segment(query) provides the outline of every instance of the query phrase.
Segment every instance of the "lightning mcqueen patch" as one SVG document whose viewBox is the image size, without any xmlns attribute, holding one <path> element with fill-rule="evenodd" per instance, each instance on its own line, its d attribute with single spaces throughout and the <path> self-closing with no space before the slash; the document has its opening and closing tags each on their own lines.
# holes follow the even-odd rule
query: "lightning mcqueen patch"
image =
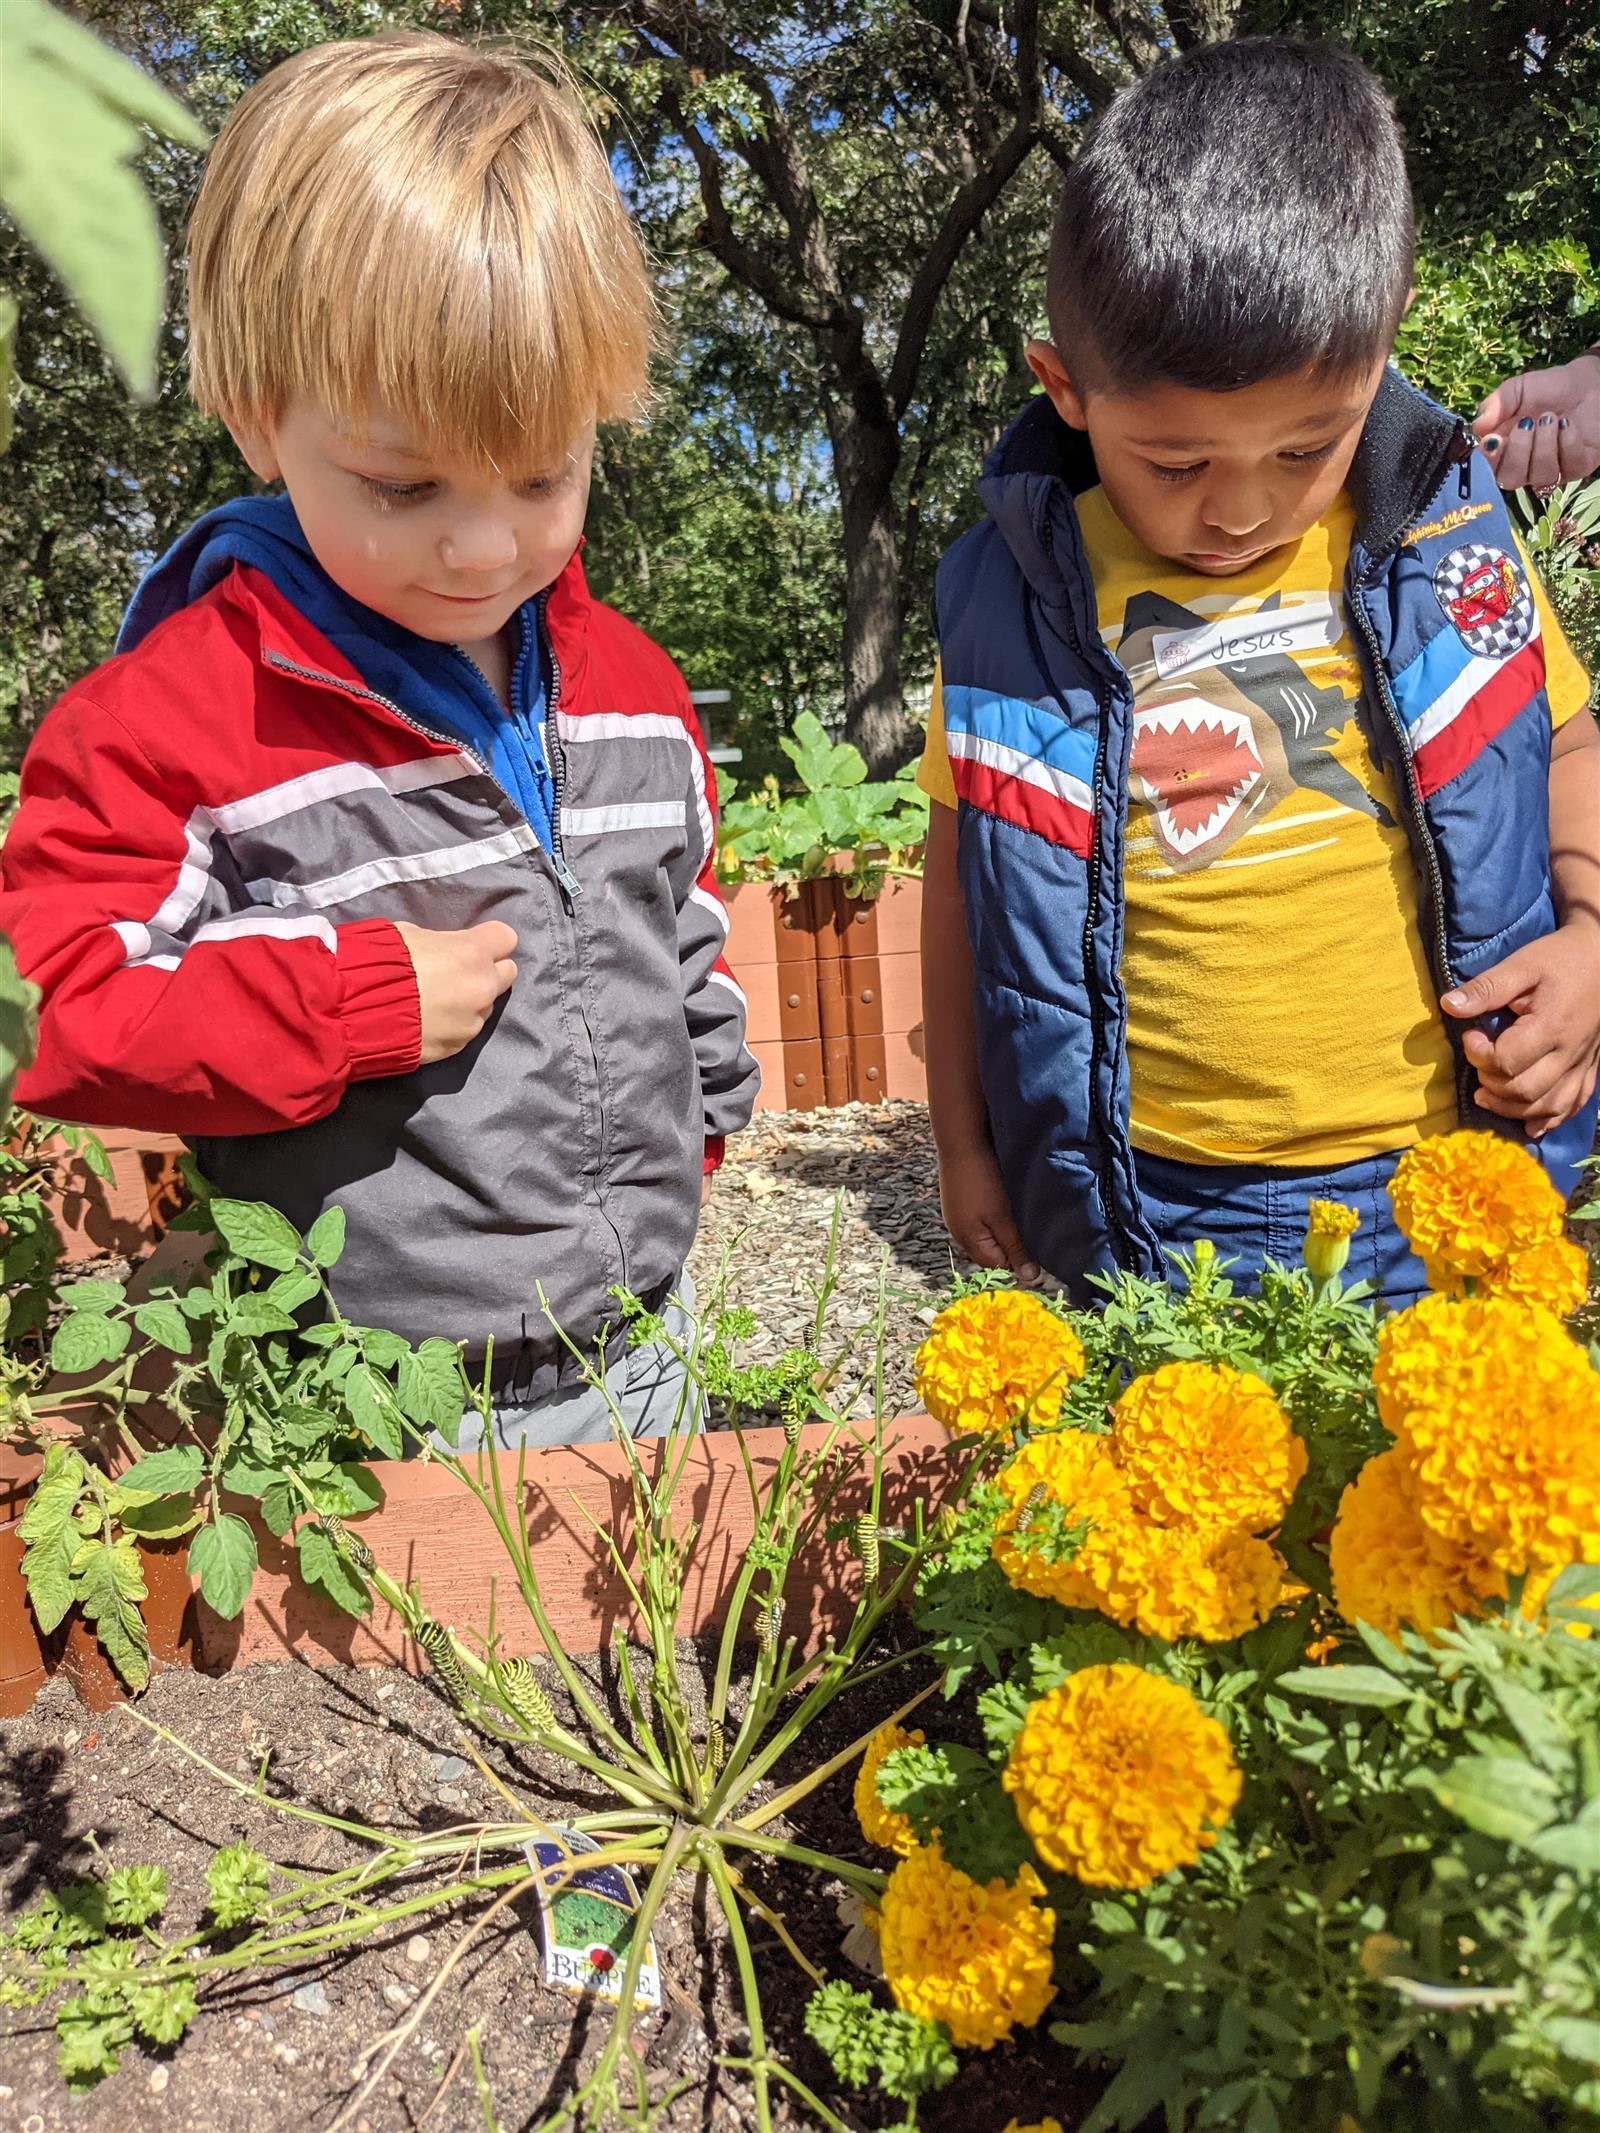
<svg viewBox="0 0 1600 2133">
<path fill-rule="evenodd" d="M 1521 649 L 1533 635 L 1536 617 L 1532 592 L 1518 564 L 1505 550 L 1480 543 L 1467 543 L 1450 551 L 1434 570 L 1432 584 L 1442 609 L 1466 646 L 1477 656 L 1493 660 L 1507 659 Z"/>
</svg>

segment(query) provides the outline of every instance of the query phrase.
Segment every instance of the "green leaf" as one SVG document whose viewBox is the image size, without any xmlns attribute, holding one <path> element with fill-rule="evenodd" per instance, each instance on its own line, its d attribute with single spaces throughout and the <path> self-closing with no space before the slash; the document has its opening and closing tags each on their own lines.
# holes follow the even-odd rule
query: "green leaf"
<svg viewBox="0 0 1600 2133">
<path fill-rule="evenodd" d="M 153 2044 L 170 2045 L 179 2041 L 199 2011 L 193 1980 L 182 1974 L 168 1977 L 159 1977 L 139 1986 L 131 1995 L 130 2006 L 134 2022 L 141 2035 Z"/>
<path fill-rule="evenodd" d="M 245 1260 L 285 1273 L 297 1264 L 301 1249 L 300 1235 L 280 1212 L 267 1204 L 214 1197 L 210 1204 L 210 1213 L 217 1230 L 232 1252 Z"/>
<path fill-rule="evenodd" d="M 228 1320 L 228 1330 L 256 1339 L 295 1330 L 295 1322 L 292 1316 L 276 1304 L 266 1291 L 256 1293 L 246 1293 L 235 1300 L 231 1307 Z"/>
<path fill-rule="evenodd" d="M 321 1294 L 321 1283 L 312 1271 L 303 1267 L 297 1267 L 289 1272 L 278 1276 L 265 1292 L 267 1301 L 282 1312 L 293 1314 Z"/>
<path fill-rule="evenodd" d="M 867 777 L 867 767 L 859 752 L 849 744 L 833 744 L 815 713 L 805 711 L 795 720 L 792 738 L 782 737 L 778 743 L 794 766 L 803 784 L 813 793 L 827 787 L 860 785 Z"/>
<path fill-rule="evenodd" d="M 70 17 L 39 0 L 6 0 L 7 117 L 0 149 L 0 201 L 69 289 L 135 392 L 153 397 L 156 380 L 156 342 L 165 291 L 164 260 L 155 210 L 131 162 L 147 145 L 143 127 L 198 147 L 204 139 L 192 119 L 163 89 Z"/>
<path fill-rule="evenodd" d="M 1418 1773 L 1415 1782 L 1432 1792 L 1443 1807 L 1481 1834 L 1516 1843 L 1525 1843 L 1550 1822 L 1558 1795 L 1550 1778 L 1531 1763 L 1518 1757 L 1486 1755 L 1459 1758 L 1441 1773 Z"/>
<path fill-rule="evenodd" d="M 126 1320 L 107 1317 L 100 1310 L 84 1310 L 64 1319 L 56 1330 L 51 1343 L 50 1359 L 52 1369 L 63 1374 L 76 1375 L 117 1359 L 127 1350 L 131 1336 Z"/>
<path fill-rule="evenodd" d="M 183 1445 L 168 1447 L 147 1455 L 117 1476 L 118 1485 L 158 1496 L 190 1493 L 198 1486 L 204 1469 L 204 1458 L 198 1447 Z"/>
<path fill-rule="evenodd" d="M 342 1207 L 333 1206 L 326 1209 L 313 1223 L 306 1237 L 306 1247 L 317 1266 L 327 1270 L 337 1264 L 343 1253 L 346 1237 L 346 1219 Z"/>
<path fill-rule="evenodd" d="M 1278 1691 L 1320 1698 L 1359 1706 L 1387 1708 L 1407 1701 L 1415 1692 L 1381 1668 L 1361 1665 L 1345 1665 L 1296 1669 L 1279 1676 L 1274 1686 Z"/>
<path fill-rule="evenodd" d="M 307 1585 L 322 1590 L 346 1613 L 357 1617 L 371 1610 L 371 1598 L 365 1587 L 354 1574 L 333 1542 L 315 1525 L 308 1523 L 301 1526 L 297 1535 L 296 1544 L 301 1575 Z"/>
<path fill-rule="evenodd" d="M 342 1390 L 346 1408 L 355 1427 L 367 1440 L 391 1457 L 399 1458 L 403 1451 L 403 1441 L 399 1425 L 394 1419 L 383 1396 L 386 1389 L 368 1364 L 356 1364 L 345 1378 Z"/>
<path fill-rule="evenodd" d="M 336 1463 L 327 1474 L 307 1478 L 307 1486 L 318 1510 L 344 1517 L 360 1517 L 377 1508 L 382 1503 L 382 1489 L 377 1479 L 366 1466 L 357 1462 Z"/>
<path fill-rule="evenodd" d="M 190 1568 L 199 1579 L 202 1593 L 209 1606 L 226 1619 L 236 1618 L 243 1608 L 257 1565 L 257 1549 L 253 1531 L 243 1519 L 231 1514 L 225 1514 L 201 1530 L 190 1547 Z"/>
<path fill-rule="evenodd" d="M 361 1328 L 356 1331 L 363 1358 L 370 1364 L 379 1369 L 391 1369 L 403 1361 L 410 1352 L 409 1344 L 400 1336 L 385 1328 Z"/>
<path fill-rule="evenodd" d="M 1600 1876 L 1600 1801 L 1591 1801 L 1575 1822 L 1548 1826 L 1527 1841 L 1527 1848 L 1550 1863 L 1585 1876 Z"/>
<path fill-rule="evenodd" d="M 210 1915 L 215 1926 L 224 1931 L 255 1922 L 270 1892 L 270 1863 L 246 1843 L 238 1842 L 218 1850 L 208 1863 L 206 1873 Z"/>
<path fill-rule="evenodd" d="M 469 1394 L 461 1367 L 459 1351 L 453 1343 L 432 1337 L 402 1359 L 397 1371 L 397 1398 L 408 1420 L 421 1429 L 433 1428 L 446 1430 L 459 1421 Z"/>
<path fill-rule="evenodd" d="M 115 1926 L 138 1927 L 160 1915 L 166 1904 L 167 1890 L 165 1870 L 159 1865 L 132 1866 L 113 1870 L 107 1878 L 107 1922 Z"/>
<path fill-rule="evenodd" d="M 147 1595 L 137 1551 L 130 1539 L 108 1544 L 102 1540 L 91 1540 L 74 1556 L 72 1570 L 75 1595 L 86 1618 L 92 1622 L 108 1658 L 131 1690 L 143 1689 L 149 1676 L 149 1647 L 138 1604 Z"/>
<path fill-rule="evenodd" d="M 1600 1565 L 1574 1564 L 1563 1570 L 1550 1587 L 1546 1597 L 1546 1608 L 1559 1606 L 1574 1608 L 1600 1594 Z"/>
<path fill-rule="evenodd" d="M 289 1532 L 296 1515 L 296 1504 L 288 1483 L 279 1481 L 265 1491 L 260 1499 L 262 1520 L 274 1537 L 281 1539 Z"/>
<path fill-rule="evenodd" d="M 176 1303 L 162 1300 L 150 1300 L 139 1305 L 133 1315 L 135 1325 L 140 1332 L 164 1348 L 180 1355 L 188 1355 L 192 1346 L 192 1338 L 186 1314 Z"/>
<path fill-rule="evenodd" d="M 145 1503 L 122 1503 L 117 1512 L 118 1522 L 124 1530 L 139 1537 L 154 1540 L 175 1539 L 201 1523 L 201 1515 L 191 1495 L 161 1496 Z"/>
<path fill-rule="evenodd" d="M 61 1287 L 57 1293 L 58 1301 L 72 1312 L 107 1312 L 117 1309 L 126 1301 L 122 1283 L 108 1279 L 90 1279 L 71 1282 Z"/>
<path fill-rule="evenodd" d="M 255 1499 L 263 1498 L 268 1490 L 282 1481 L 282 1470 L 275 1466 L 263 1466 L 242 1457 L 233 1457 L 221 1470 L 218 1477 L 221 1486 L 232 1493 Z"/>
<path fill-rule="evenodd" d="M 1545 2024 L 1545 2033 L 1555 2048 L 1566 2057 L 1586 2066 L 1600 2068 L 1600 2020 L 1576 2017 L 1553 2016 Z"/>
</svg>

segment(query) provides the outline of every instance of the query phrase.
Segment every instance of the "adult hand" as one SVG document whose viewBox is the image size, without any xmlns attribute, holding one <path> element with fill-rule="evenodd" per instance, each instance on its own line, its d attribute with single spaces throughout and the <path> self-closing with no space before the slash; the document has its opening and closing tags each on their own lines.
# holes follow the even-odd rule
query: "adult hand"
<svg viewBox="0 0 1600 2133">
<path fill-rule="evenodd" d="M 1523 948 L 1442 998 L 1443 1009 L 1457 1019 L 1473 1019 L 1506 1009 L 1516 1018 L 1497 1036 L 1469 1029 L 1462 1042 L 1479 1077 L 1478 1106 L 1494 1114 L 1521 1121 L 1529 1136 L 1536 1139 L 1566 1121 L 1585 1103 L 1595 1087 L 1600 1055 L 1600 927 L 1586 919 L 1572 921 Z"/>
<path fill-rule="evenodd" d="M 1472 428 L 1504 491 L 1524 487 L 1544 488 L 1585 478 L 1600 465 L 1600 351 L 1589 351 L 1563 366 L 1526 373 L 1504 382 L 1482 402 Z"/>
<path fill-rule="evenodd" d="M 1023 1287 L 1034 1287 L 1042 1280 L 1042 1270 L 1030 1257 L 1022 1243 L 1006 1195 L 998 1164 L 990 1149 L 980 1147 L 955 1158 L 941 1157 L 939 1165 L 941 1208 L 948 1231 L 967 1258 L 980 1267 L 1010 1270 Z"/>
<path fill-rule="evenodd" d="M 457 1054 L 480 1033 L 494 1006 L 515 980 L 516 966 L 511 959 L 518 942 L 514 930 L 502 922 L 490 921 L 459 930 L 426 929 L 401 921 L 396 926 L 410 954 L 417 981 L 421 1023 L 420 1065 L 432 1064 Z"/>
</svg>

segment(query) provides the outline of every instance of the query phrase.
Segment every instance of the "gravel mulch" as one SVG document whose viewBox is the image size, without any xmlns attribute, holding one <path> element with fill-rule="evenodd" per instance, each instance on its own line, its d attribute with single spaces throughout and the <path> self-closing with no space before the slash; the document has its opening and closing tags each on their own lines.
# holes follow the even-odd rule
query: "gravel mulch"
<svg viewBox="0 0 1600 2133">
<path fill-rule="evenodd" d="M 840 1215 L 835 1267 L 836 1285 L 827 1320 L 834 1339 L 858 1334 L 869 1347 L 882 1285 L 887 1300 L 886 1405 L 890 1413 L 915 1409 L 910 1362 L 939 1296 L 948 1286 L 957 1263 L 939 1211 L 936 1165 L 926 1105 L 899 1101 L 802 1112 L 764 1112 L 729 1142 L 727 1160 L 715 1180 L 689 1267 L 704 1298 L 731 1247 L 728 1301 L 753 1310 L 759 1331 L 746 1352 L 748 1360 L 769 1361 L 806 1338 L 812 1327 L 836 1204 Z"/>
</svg>

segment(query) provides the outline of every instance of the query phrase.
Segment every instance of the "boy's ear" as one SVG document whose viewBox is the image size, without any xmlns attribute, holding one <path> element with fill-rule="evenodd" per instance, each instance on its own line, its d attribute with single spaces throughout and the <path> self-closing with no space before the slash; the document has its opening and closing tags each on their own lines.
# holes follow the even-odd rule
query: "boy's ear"
<svg viewBox="0 0 1600 2133">
<path fill-rule="evenodd" d="M 224 418 L 226 426 L 239 452 L 259 481 L 272 482 L 280 477 L 280 469 L 275 444 L 274 425 L 262 417 Z"/>
<path fill-rule="evenodd" d="M 1029 367 L 1062 418 L 1069 426 L 1082 430 L 1087 428 L 1082 397 L 1072 384 L 1059 352 L 1052 343 L 1041 339 L 1032 339 L 1025 345 L 1025 357 Z"/>
</svg>

